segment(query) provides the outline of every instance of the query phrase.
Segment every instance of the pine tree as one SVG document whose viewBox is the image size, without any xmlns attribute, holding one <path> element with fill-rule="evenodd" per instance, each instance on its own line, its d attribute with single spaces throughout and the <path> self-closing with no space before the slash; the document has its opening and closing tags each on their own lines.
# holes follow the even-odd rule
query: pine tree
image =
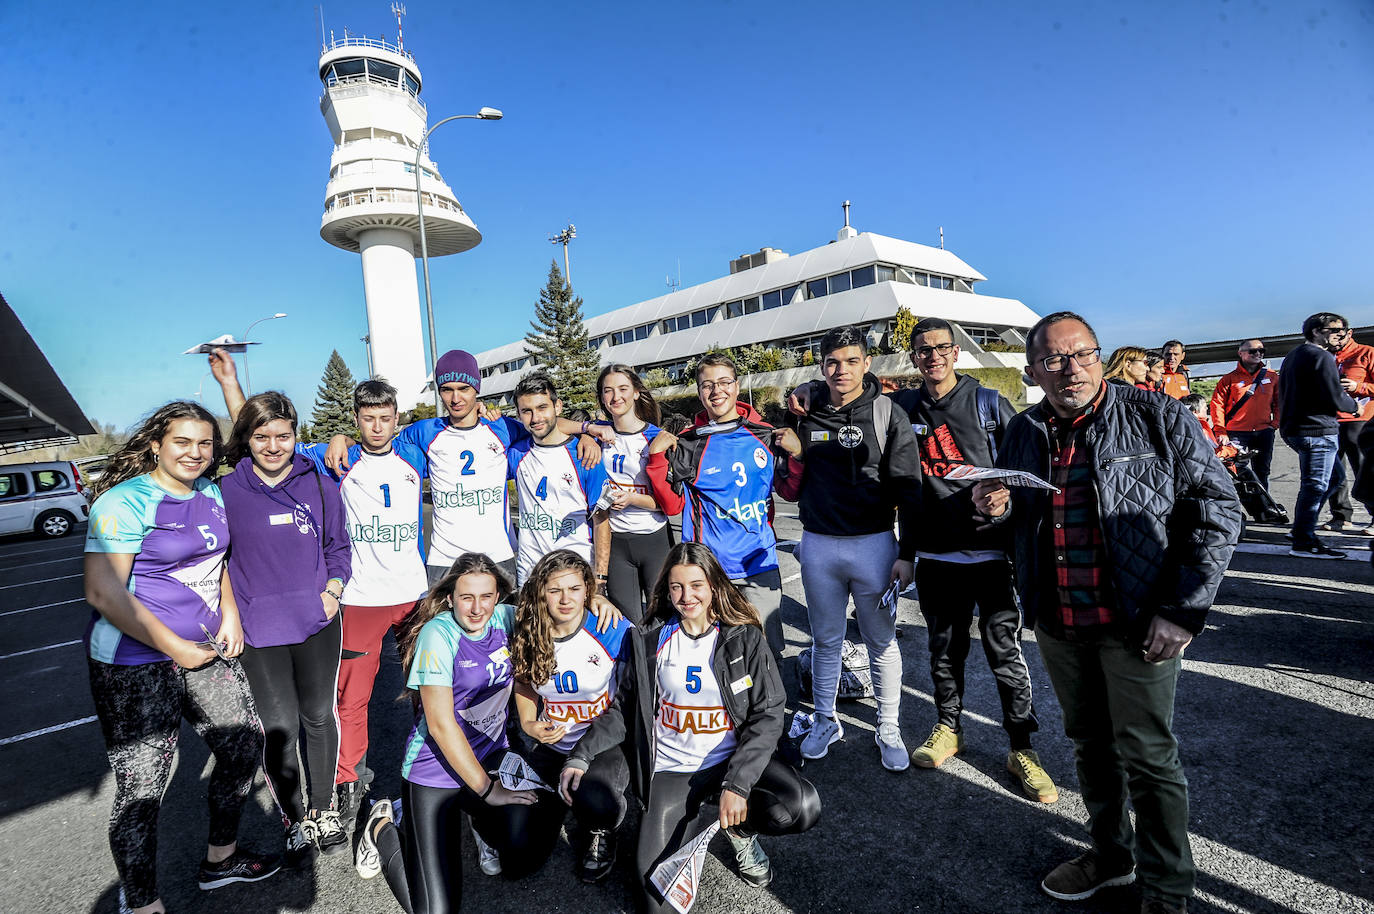
<svg viewBox="0 0 1374 914">
<path fill-rule="evenodd" d="M 552 262 L 546 286 L 540 292 L 534 321 L 530 322 L 531 330 L 526 336 L 526 349 L 537 364 L 549 373 L 565 407 L 596 411 L 595 384 L 600 365 L 599 355 L 589 348 L 589 339 L 583 320 L 581 297 L 574 297 L 557 264 Z"/>
<path fill-rule="evenodd" d="M 356 436 L 356 424 L 352 409 L 355 381 L 343 358 L 334 349 L 327 364 L 318 390 L 311 422 L 311 431 L 318 440 L 326 440 L 337 432 Z"/>
</svg>

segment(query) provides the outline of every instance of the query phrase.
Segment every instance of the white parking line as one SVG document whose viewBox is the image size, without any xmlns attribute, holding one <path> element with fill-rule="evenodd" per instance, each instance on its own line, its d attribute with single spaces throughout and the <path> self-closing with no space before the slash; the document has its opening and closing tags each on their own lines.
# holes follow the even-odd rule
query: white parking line
<svg viewBox="0 0 1374 914">
<path fill-rule="evenodd" d="M 47 734 L 64 730 L 77 726 L 97 721 L 96 715 L 79 719 L 13 736 L 0 739 L 0 746 L 16 743 Z"/>
<path fill-rule="evenodd" d="M 0 590 L 17 588 L 83 577 L 83 574 L 76 574 L 68 575 L 52 578 L 32 581 L 9 585 L 0 586 Z"/>
<path fill-rule="evenodd" d="M 43 647 L 25 650 L 3 655 L 0 655 L 0 660 L 4 660 L 58 648 L 82 643 L 81 639 L 77 639 L 70 641 L 49 645 Z"/>
<path fill-rule="evenodd" d="M 85 602 L 83 597 L 70 600 L 62 601 L 27 608 L 0 612 L 0 617 L 4 617 L 53 607 Z"/>
<path fill-rule="evenodd" d="M 84 559 L 84 552 L 67 557 L 39 562 L 27 562 L 12 566 L 0 568 L 0 571 L 10 571 L 27 568 L 56 563 L 76 561 Z"/>
<path fill-rule="evenodd" d="M 1239 553 L 1265 555 L 1288 555 L 1292 547 L 1285 544 L 1241 543 L 1234 550 Z M 1343 560 L 1349 561 L 1366 562 L 1371 561 L 1368 549 L 1362 547 L 1358 548 L 1349 548 Z"/>
</svg>

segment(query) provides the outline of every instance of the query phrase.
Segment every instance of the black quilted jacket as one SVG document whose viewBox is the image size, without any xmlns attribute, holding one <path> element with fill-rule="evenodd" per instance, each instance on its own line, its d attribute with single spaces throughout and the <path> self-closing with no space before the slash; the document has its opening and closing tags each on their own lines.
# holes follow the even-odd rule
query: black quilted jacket
<svg viewBox="0 0 1374 914">
<path fill-rule="evenodd" d="M 1140 634 L 1155 614 L 1199 634 L 1234 550 L 1241 528 L 1241 509 L 1231 478 L 1215 455 L 1195 416 L 1169 396 L 1107 383 L 1104 401 L 1086 430 L 1086 446 L 1092 460 L 1101 527 L 1111 565 L 1110 578 L 1119 606 Z M 1038 541 L 1050 512 L 1049 491 L 1018 487 L 1012 489 L 1012 510 L 1002 517 L 1013 524 L 1015 579 L 1029 625 L 1037 618 L 1048 568 L 1039 568 L 1042 554 Z M 1014 417 L 1007 428 L 998 460 L 999 467 L 1028 471 L 1048 480 L 1050 472 L 1049 442 L 1045 419 L 1048 404 L 1042 403 Z"/>
</svg>

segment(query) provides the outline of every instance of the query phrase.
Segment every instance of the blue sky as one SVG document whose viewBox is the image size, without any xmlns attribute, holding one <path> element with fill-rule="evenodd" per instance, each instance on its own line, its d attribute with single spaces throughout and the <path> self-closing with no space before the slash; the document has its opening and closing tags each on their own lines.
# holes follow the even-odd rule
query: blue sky
<svg viewBox="0 0 1374 914">
<path fill-rule="evenodd" d="M 490 104 L 507 112 L 501 123 L 457 122 L 434 134 L 432 153 L 485 238 L 476 250 L 431 262 L 440 346 L 483 350 L 522 334 L 556 248 L 546 238 L 574 221 L 573 275 L 589 316 L 663 293 L 669 272 L 691 285 L 726 273 L 728 259 L 766 245 L 797 252 L 833 239 L 847 198 L 855 227 L 935 245 L 942 224 L 948 247 L 989 278 L 980 291 L 1018 298 L 1039 312 L 1073 307 L 1097 323 L 1106 346 L 1294 331 L 1308 312 L 1333 308 L 1360 324 L 1374 319 L 1374 7 L 1367 2 L 937 3 L 450 4 L 410 0 L 404 35 L 422 70 L 431 120 Z M 366 372 L 360 260 L 318 237 L 331 142 L 318 108 L 319 23 L 313 3 L 151 4 L 0 4 L 7 49 L 1 64 L 0 288 L 91 417 L 124 426 L 169 398 L 194 396 L 206 370 L 184 348 L 280 310 L 289 318 L 258 326 L 251 366 L 255 389 L 283 388 L 307 414 L 330 349 L 338 348 L 358 377 Z M 394 39 L 395 24 L 382 0 L 326 3 L 326 27 Z"/>
</svg>

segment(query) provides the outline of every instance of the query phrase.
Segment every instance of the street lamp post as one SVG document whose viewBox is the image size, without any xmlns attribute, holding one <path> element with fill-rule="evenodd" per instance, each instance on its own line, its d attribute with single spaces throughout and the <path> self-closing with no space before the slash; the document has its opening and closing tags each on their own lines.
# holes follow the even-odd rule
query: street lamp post
<svg viewBox="0 0 1374 914">
<path fill-rule="evenodd" d="M 437 416 L 442 404 L 438 389 L 437 379 L 433 378 L 437 364 L 437 347 L 429 272 L 422 185 L 422 168 L 421 159 L 430 135 L 441 126 L 451 121 L 463 119 L 500 120 L 503 116 L 502 110 L 482 106 L 477 114 L 451 116 L 439 121 L 429 128 L 417 147 L 415 165 L 418 224 L 429 342 L 430 357 L 429 364 L 431 379 L 434 383 L 434 395 Z"/>
<path fill-rule="evenodd" d="M 243 341 L 247 341 L 253 327 L 260 323 L 271 320 L 283 318 L 287 317 L 287 313 L 279 312 L 267 317 L 261 318 L 251 323 L 241 338 Z M 248 362 L 248 350 L 245 345 L 244 352 L 244 369 L 245 379 L 244 390 L 245 396 L 251 395 L 251 383 Z"/>
</svg>

